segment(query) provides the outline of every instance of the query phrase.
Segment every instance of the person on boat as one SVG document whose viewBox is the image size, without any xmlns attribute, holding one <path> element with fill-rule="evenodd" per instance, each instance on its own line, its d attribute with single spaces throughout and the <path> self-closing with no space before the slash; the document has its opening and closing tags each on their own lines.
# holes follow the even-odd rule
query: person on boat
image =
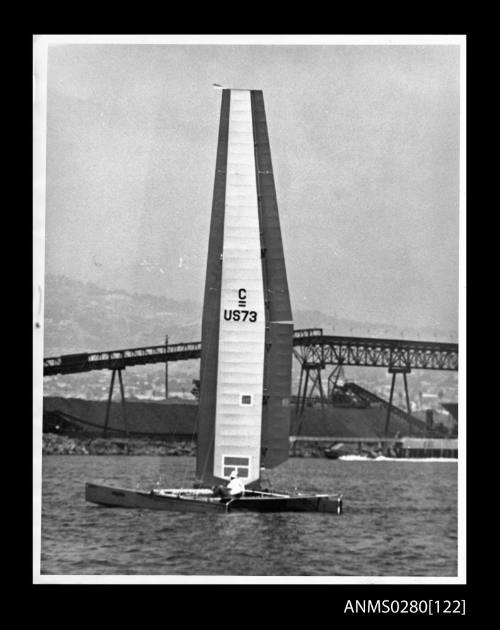
<svg viewBox="0 0 500 630">
<path fill-rule="evenodd" d="M 214 496 L 220 496 L 222 500 L 226 501 L 235 499 L 239 498 L 244 495 L 245 487 L 243 482 L 238 476 L 237 470 L 233 470 L 230 475 L 230 479 L 226 486 L 222 485 L 216 486 L 213 490 Z"/>
</svg>

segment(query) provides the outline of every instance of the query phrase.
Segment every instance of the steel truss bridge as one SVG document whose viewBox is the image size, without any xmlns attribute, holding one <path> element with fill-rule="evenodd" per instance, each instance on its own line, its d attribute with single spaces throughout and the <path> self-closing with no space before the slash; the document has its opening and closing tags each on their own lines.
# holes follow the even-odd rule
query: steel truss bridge
<svg viewBox="0 0 500 630">
<path fill-rule="evenodd" d="M 417 369 L 458 371 L 458 344 L 450 343 L 324 335 L 322 328 L 295 330 L 293 339 L 294 353 L 300 364 L 313 367 L 331 365 L 396 368 L 408 370 Z M 187 360 L 199 359 L 201 354 L 201 342 L 171 344 L 107 351 L 63 355 L 58 357 L 44 358 L 44 376 L 59 374 L 68 374 L 105 369 L 124 369 L 131 366 Z"/>
<path fill-rule="evenodd" d="M 391 392 L 387 410 L 386 433 L 388 430 L 390 414 L 395 408 L 392 404 L 396 375 L 402 374 L 404 382 L 408 415 L 411 411 L 406 376 L 412 369 L 458 371 L 458 344 L 439 342 L 325 335 L 321 328 L 294 330 L 293 352 L 301 367 L 296 403 L 296 412 L 302 414 L 307 401 L 318 394 L 322 405 L 336 388 L 344 367 L 351 366 L 386 368 L 392 375 Z M 199 359 L 201 355 L 201 342 L 171 344 L 89 353 L 70 354 L 44 359 L 44 377 L 59 374 L 72 374 L 105 369 L 112 370 L 112 376 L 108 402 L 111 402 L 116 372 L 119 378 L 122 399 L 124 403 L 124 396 L 121 372 L 127 367 L 158 363 L 164 364 L 168 373 L 168 362 Z M 322 372 L 328 364 L 335 367 L 328 377 L 328 392 L 325 396 L 322 380 Z M 166 394 L 168 386 L 166 377 Z"/>
<path fill-rule="evenodd" d="M 322 329 L 306 329 L 294 331 L 294 353 L 301 364 L 319 365 L 317 364 L 353 366 L 397 368 L 405 369 L 458 370 L 458 344 L 437 342 L 401 340 L 324 335 Z"/>
</svg>

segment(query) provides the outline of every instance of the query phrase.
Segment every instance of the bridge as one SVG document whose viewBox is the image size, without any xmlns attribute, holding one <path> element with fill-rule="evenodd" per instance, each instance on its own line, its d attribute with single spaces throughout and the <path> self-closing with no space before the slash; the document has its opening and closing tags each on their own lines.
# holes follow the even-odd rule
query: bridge
<svg viewBox="0 0 500 630">
<path fill-rule="evenodd" d="M 324 335 L 322 329 L 295 329 L 293 341 L 294 354 L 301 365 L 318 366 L 334 365 L 412 369 L 445 370 L 458 370 L 458 344 L 448 343 Z M 59 374 L 70 374 L 103 369 L 124 369 L 131 366 L 199 359 L 201 354 L 201 342 L 191 342 L 86 353 L 70 354 L 44 359 L 44 376 Z"/>
<path fill-rule="evenodd" d="M 388 403 L 386 427 L 388 432 L 390 413 L 396 409 L 392 403 L 396 376 L 402 374 L 404 381 L 408 415 L 411 411 L 408 394 L 407 375 L 412 369 L 458 371 L 458 344 L 439 342 L 325 335 L 322 328 L 295 329 L 293 340 L 293 352 L 301 367 L 296 403 L 296 413 L 302 414 L 307 400 L 311 401 L 317 391 L 322 405 L 327 399 L 323 390 L 322 371 L 329 365 L 335 366 L 328 378 L 329 389 L 328 396 L 335 390 L 341 372 L 345 366 L 386 368 L 392 375 L 390 398 Z M 118 374 L 123 404 L 125 399 L 121 371 L 127 367 L 158 363 L 164 364 L 168 375 L 168 366 L 170 362 L 199 359 L 201 355 L 201 342 L 168 344 L 168 337 L 164 345 L 151 346 L 89 353 L 68 354 L 57 357 L 44 358 L 44 377 L 59 374 L 72 374 L 105 369 L 112 371 L 108 402 L 111 402 L 116 372 Z M 166 394 L 168 388 L 166 375 Z"/>
<path fill-rule="evenodd" d="M 70 354 L 52 358 L 44 358 L 44 376 L 59 374 L 71 374 L 103 369 L 116 370 L 124 369 L 131 366 L 179 361 L 195 359 L 199 359 L 201 355 L 201 342 L 169 344 L 164 345 L 87 353 Z"/>
</svg>

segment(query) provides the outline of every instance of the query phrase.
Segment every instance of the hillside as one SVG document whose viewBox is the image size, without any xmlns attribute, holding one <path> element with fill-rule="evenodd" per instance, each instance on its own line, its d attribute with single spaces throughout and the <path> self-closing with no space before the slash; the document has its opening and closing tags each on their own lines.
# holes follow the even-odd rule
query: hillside
<svg viewBox="0 0 500 630">
<path fill-rule="evenodd" d="M 66 353 L 104 350 L 163 344 L 168 333 L 170 343 L 197 341 L 201 339 L 201 304 L 191 301 L 180 301 L 148 294 L 130 293 L 121 290 L 111 291 L 90 283 L 85 283 L 57 275 L 47 275 L 45 286 L 45 356 L 55 356 Z M 343 319 L 317 311 L 307 311 L 294 308 L 295 328 L 322 327 L 325 332 L 332 334 L 424 339 L 450 340 L 451 332 L 429 329 L 405 329 L 386 323 L 374 325 L 358 320 Z"/>
<path fill-rule="evenodd" d="M 61 276 L 47 275 L 45 287 L 45 356 L 55 356 L 66 353 L 102 350 L 165 344 L 165 335 L 169 334 L 171 341 L 194 341 L 200 338 L 200 307 L 193 302 L 187 301 L 180 302 L 151 295 L 131 294 L 121 290 L 110 291 L 89 283 L 84 283 Z"/>
</svg>

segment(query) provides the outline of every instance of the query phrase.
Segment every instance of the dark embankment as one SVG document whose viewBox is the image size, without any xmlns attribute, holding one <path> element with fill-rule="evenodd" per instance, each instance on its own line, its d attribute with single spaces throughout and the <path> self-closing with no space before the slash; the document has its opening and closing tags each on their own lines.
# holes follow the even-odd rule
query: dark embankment
<svg viewBox="0 0 500 630">
<path fill-rule="evenodd" d="M 111 402 L 107 434 L 121 436 L 127 431 L 134 437 L 150 437 L 194 440 L 197 432 L 197 402 L 180 401 L 148 402 L 127 400 L 125 417 L 120 402 Z M 363 407 L 340 407 L 316 404 L 312 406 L 306 406 L 302 415 L 296 415 L 294 405 L 291 410 L 291 435 L 315 437 L 383 438 L 385 434 L 386 412 L 385 407 L 374 405 Z M 65 431 L 71 428 L 91 434 L 102 435 L 106 416 L 107 402 L 71 398 L 45 397 L 44 402 L 44 432 L 58 432 L 64 427 Z M 416 437 L 425 433 L 426 426 L 424 421 L 416 419 L 412 421 L 411 433 L 407 421 L 393 414 L 391 418 L 389 436 L 411 434 Z"/>
</svg>

